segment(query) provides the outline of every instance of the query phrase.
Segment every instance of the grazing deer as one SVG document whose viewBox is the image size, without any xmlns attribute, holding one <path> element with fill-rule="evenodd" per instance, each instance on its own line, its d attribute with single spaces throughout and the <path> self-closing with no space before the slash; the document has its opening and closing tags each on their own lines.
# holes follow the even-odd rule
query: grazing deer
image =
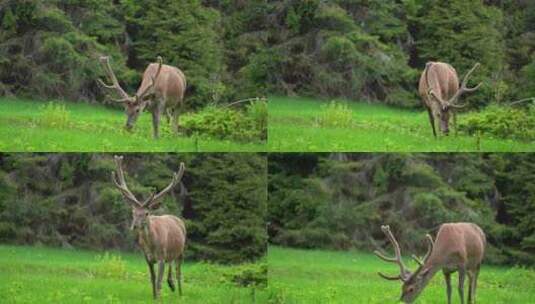
<svg viewBox="0 0 535 304">
<path fill-rule="evenodd" d="M 140 113 L 146 108 L 152 113 L 153 129 L 153 134 L 154 138 L 159 138 L 159 130 L 160 118 L 162 114 L 171 112 L 173 117 L 172 121 L 175 132 L 178 132 L 178 118 L 183 102 L 186 86 L 186 80 L 185 76 L 181 70 L 172 66 L 162 64 L 162 58 L 158 55 L 158 63 L 151 63 L 145 70 L 141 84 L 135 95 L 129 96 L 121 87 L 111 67 L 108 56 L 101 56 L 100 62 L 112 84 L 110 85 L 105 84 L 102 80 L 98 79 L 99 83 L 106 88 L 115 90 L 121 98 L 112 100 L 123 104 L 125 108 L 125 112 L 127 116 L 126 129 L 131 131 Z"/>
<path fill-rule="evenodd" d="M 472 223 L 448 223 L 440 226 L 435 242 L 427 233 L 428 250 L 422 261 L 413 255 L 412 257 L 420 266 L 416 271 L 412 272 L 407 269 L 402 260 L 399 245 L 390 230 L 390 226 L 381 226 L 382 230 L 394 247 L 395 257 L 386 257 L 378 251 L 373 252 L 382 260 L 399 264 L 400 274 L 396 276 L 388 276 L 379 272 L 380 276 L 388 280 L 399 280 L 403 282 L 401 300 L 406 303 L 412 303 L 427 285 L 437 271 L 442 270 L 445 277 L 448 304 L 451 304 L 451 274 L 458 270 L 459 276 L 459 283 L 458 287 L 461 303 L 464 304 L 464 286 L 465 274 L 468 274 L 469 281 L 468 304 L 475 303 L 476 286 L 486 244 L 486 236 L 480 227 Z"/>
<path fill-rule="evenodd" d="M 144 253 L 149 268 L 154 298 L 158 298 L 161 290 L 161 284 L 165 269 L 165 263 L 168 263 L 168 284 L 171 290 L 175 290 L 172 274 L 172 263 L 175 262 L 179 295 L 182 295 L 181 278 L 181 267 L 186 239 L 186 231 L 184 222 L 176 216 L 170 215 L 166 215 L 158 216 L 150 215 L 150 211 L 158 208 L 163 196 L 179 183 L 185 170 L 184 162 L 180 164 L 179 172 L 175 173 L 170 184 L 157 194 L 152 193 L 142 204 L 128 188 L 126 184 L 122 167 L 122 157 L 115 156 L 116 172 L 112 172 L 112 181 L 122 194 L 126 202 L 131 205 L 133 218 L 131 228 L 137 232 L 139 244 Z M 158 275 L 156 280 L 154 268 L 154 263 L 158 263 Z"/>
<path fill-rule="evenodd" d="M 463 79 L 461 86 L 459 88 L 459 79 L 456 71 L 450 64 L 439 62 L 428 62 L 419 80 L 419 93 L 422 99 L 424 105 L 428 112 L 430 122 L 434 136 L 437 137 L 435 124 L 435 120 L 439 122 L 440 129 L 443 134 L 448 135 L 449 129 L 450 109 L 461 108 L 465 106 L 457 104 L 461 95 L 467 92 L 472 92 L 478 89 L 482 83 L 480 83 L 475 87 L 471 88 L 467 88 L 467 83 L 470 76 L 480 63 L 476 63 Z M 456 115 L 454 110 L 452 112 L 454 127 L 456 133 Z"/>
</svg>

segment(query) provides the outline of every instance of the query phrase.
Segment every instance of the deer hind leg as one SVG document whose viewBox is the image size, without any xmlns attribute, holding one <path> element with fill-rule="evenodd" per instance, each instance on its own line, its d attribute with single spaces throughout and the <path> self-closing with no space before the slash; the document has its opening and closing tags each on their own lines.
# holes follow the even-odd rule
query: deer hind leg
<svg viewBox="0 0 535 304">
<path fill-rule="evenodd" d="M 477 282 L 479 274 L 480 269 L 480 265 L 479 264 L 477 268 L 474 272 L 473 279 L 472 285 L 473 284 L 471 292 L 472 292 L 472 300 L 474 304 L 476 303 L 476 294 Z"/>
<path fill-rule="evenodd" d="M 161 285 L 163 277 L 165 270 L 165 262 L 163 261 L 159 261 L 158 264 L 158 274 L 156 286 L 157 292 L 157 296 L 159 296 L 161 291 Z"/>
<path fill-rule="evenodd" d="M 469 281 L 468 299 L 468 304 L 471 304 L 473 301 L 473 296 L 472 298 L 473 290 L 473 283 L 474 273 L 472 270 L 468 270 L 467 273 L 467 274 Z"/>
<path fill-rule="evenodd" d="M 427 110 L 428 110 L 429 119 L 432 129 L 433 134 L 435 138 L 437 137 L 435 125 L 435 120 L 432 112 L 431 109 L 428 108 Z"/>
<path fill-rule="evenodd" d="M 168 265 L 168 276 L 167 281 L 170 289 L 174 292 L 175 290 L 175 286 L 172 274 L 172 269 L 173 265 L 172 262 L 169 262 Z"/>
<path fill-rule="evenodd" d="M 465 269 L 463 268 L 459 268 L 458 272 L 459 274 L 459 283 L 458 287 L 461 304 L 464 304 L 464 289 L 465 273 Z"/>
<path fill-rule="evenodd" d="M 167 108 L 166 111 L 166 115 L 167 123 L 170 124 L 171 122 L 171 121 L 173 114 L 173 109 L 169 108 Z"/>
<path fill-rule="evenodd" d="M 175 264 L 176 268 L 176 276 L 178 287 L 179 296 L 182 296 L 182 292 L 181 273 L 181 266 L 183 261 L 183 257 L 181 256 L 180 258 L 176 260 Z"/>
<path fill-rule="evenodd" d="M 181 109 L 178 107 L 182 107 L 179 105 L 177 108 L 173 109 L 173 129 L 176 135 L 179 131 L 179 117 L 181 113 Z"/>
<path fill-rule="evenodd" d="M 443 272 L 445 278 L 447 297 L 447 303 L 450 304 L 451 304 L 451 294 L 452 290 L 451 285 L 451 272 L 445 271 L 444 271 Z"/>
</svg>

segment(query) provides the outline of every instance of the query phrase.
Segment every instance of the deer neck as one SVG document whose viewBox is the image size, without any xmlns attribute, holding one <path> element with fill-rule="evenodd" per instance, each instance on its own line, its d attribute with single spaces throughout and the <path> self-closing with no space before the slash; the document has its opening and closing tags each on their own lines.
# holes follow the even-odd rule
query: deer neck
<svg viewBox="0 0 535 304">
<path fill-rule="evenodd" d="M 151 227 L 151 216 L 148 216 L 143 226 L 140 228 L 138 230 L 139 241 L 141 246 L 145 252 L 149 252 L 152 251 L 153 243 L 154 245 L 153 239 L 153 235 Z"/>
</svg>

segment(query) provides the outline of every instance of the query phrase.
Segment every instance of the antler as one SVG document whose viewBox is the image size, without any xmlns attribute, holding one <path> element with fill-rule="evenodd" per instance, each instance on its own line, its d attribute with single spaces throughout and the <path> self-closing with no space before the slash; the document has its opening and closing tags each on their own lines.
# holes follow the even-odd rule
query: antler
<svg viewBox="0 0 535 304">
<path fill-rule="evenodd" d="M 395 257 L 387 257 L 378 251 L 374 251 L 374 254 L 383 260 L 388 262 L 392 262 L 398 264 L 400 269 L 400 274 L 397 276 L 388 276 L 380 272 L 378 274 L 382 277 L 388 280 L 400 280 L 404 282 L 410 278 L 411 272 L 407 269 L 402 260 L 399 245 L 397 241 L 391 232 L 389 225 L 382 225 L 381 229 L 386 236 L 387 236 L 394 248 L 395 253 Z"/>
<path fill-rule="evenodd" d="M 157 80 L 160 74 L 163 62 L 163 60 L 161 56 L 158 56 L 157 58 L 158 64 L 158 68 L 155 74 L 151 76 L 151 84 L 146 87 L 140 94 L 136 94 L 138 95 L 138 100 L 142 100 L 145 95 L 154 88 L 155 83 L 156 85 L 156 80 Z"/>
<path fill-rule="evenodd" d="M 430 234 L 426 234 L 426 239 L 428 244 L 428 248 L 426 253 L 422 260 L 420 259 L 414 255 L 411 256 L 415 262 L 416 262 L 421 266 L 426 262 L 430 255 L 433 249 L 434 245 L 434 243 L 431 235 Z"/>
<path fill-rule="evenodd" d="M 472 88 L 468 88 L 467 85 L 469 79 L 471 75 L 480 65 L 480 63 L 476 63 L 468 72 L 463 79 L 461 86 L 453 96 L 448 101 L 444 101 L 443 99 L 438 97 L 433 90 L 430 90 L 429 93 L 431 95 L 441 103 L 444 108 L 448 107 L 459 108 L 464 108 L 467 104 L 460 105 L 456 104 L 457 100 L 459 99 L 461 95 L 467 92 L 472 92 L 477 90 L 482 85 L 481 81 L 477 86 Z"/>
<path fill-rule="evenodd" d="M 122 168 L 122 164 L 123 156 L 114 156 L 115 164 L 116 162 L 117 172 L 112 171 L 112 180 L 117 188 L 119 189 L 127 201 L 130 203 L 141 207 L 142 205 L 128 188 L 125 181 L 124 174 Z"/>
<path fill-rule="evenodd" d="M 112 82 L 111 86 L 106 84 L 100 79 L 96 79 L 100 84 L 106 88 L 116 90 L 121 97 L 120 99 L 112 99 L 116 102 L 124 102 L 130 100 L 131 98 L 122 88 L 119 83 L 111 67 L 109 60 L 109 56 L 101 56 L 99 60 L 105 71 L 108 77 Z"/>
<path fill-rule="evenodd" d="M 157 194 L 153 194 L 143 203 L 143 207 L 146 207 L 151 208 L 156 204 L 157 204 L 159 200 L 177 184 L 179 183 L 182 178 L 183 175 L 185 170 L 185 166 L 183 162 L 181 162 L 180 165 L 179 171 L 175 173 L 169 185 Z"/>
</svg>

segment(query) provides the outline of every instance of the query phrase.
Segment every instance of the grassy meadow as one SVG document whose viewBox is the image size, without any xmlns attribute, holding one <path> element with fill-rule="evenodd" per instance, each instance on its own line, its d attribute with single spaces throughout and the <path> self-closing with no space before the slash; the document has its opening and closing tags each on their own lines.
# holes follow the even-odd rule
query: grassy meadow
<svg viewBox="0 0 535 304">
<path fill-rule="evenodd" d="M 252 152 L 265 150 L 264 143 L 242 143 L 226 140 L 220 140 L 203 137 L 176 135 L 172 132 L 171 124 L 162 116 L 160 127 L 160 138 L 156 140 L 152 138 L 152 118 L 150 113 L 141 113 L 133 133 L 125 131 L 124 126 L 127 116 L 120 110 L 115 110 L 101 105 L 80 103 L 66 103 L 54 102 L 53 107 L 48 103 L 4 97 L 0 99 L 0 150 L 6 152 L 58 152 L 62 151 L 75 152 L 216 152 Z"/>
<path fill-rule="evenodd" d="M 88 251 L 45 248 L 10 246 L 0 245 L 0 292 L 3 303 L 152 303 L 152 291 L 147 267 L 141 253 L 126 253 L 114 252 L 106 254 Z M 227 275 L 241 266 L 225 266 L 202 263 L 190 263 L 186 262 L 183 267 L 183 295 L 180 300 L 177 292 L 171 292 L 166 283 L 167 271 L 162 284 L 162 296 L 158 303 L 250 303 L 254 302 L 263 303 L 267 301 L 267 290 L 257 288 L 253 294 L 252 288 L 240 287 L 231 282 Z"/>
<path fill-rule="evenodd" d="M 535 151 L 535 142 L 522 142 L 518 141 L 492 138 L 484 136 L 479 137 L 462 135 L 453 136 L 453 129 L 450 136 L 434 139 L 429 123 L 427 111 L 410 111 L 378 104 L 357 103 L 353 102 L 347 104 L 352 113 L 352 123 L 343 127 L 329 126 L 320 126 L 317 122 L 323 111 L 322 107 L 326 102 L 307 98 L 273 97 L 269 101 L 268 150 L 274 152 L 323 152 L 332 151 L 343 152 L 347 151 L 374 152 L 439 152 L 443 151 L 452 152 L 471 152 L 475 151 L 496 152 L 509 151 L 513 152 L 530 151 Z M 464 118 L 462 114 L 458 116 L 458 122 Z"/>
<path fill-rule="evenodd" d="M 356 252 L 341 252 L 314 250 L 301 250 L 270 246 L 268 255 L 270 288 L 277 296 L 277 303 L 397 303 L 401 292 L 400 282 L 387 281 L 378 276 L 376 272 L 380 271 L 390 274 L 396 274 L 399 269 L 396 265 L 384 262 L 370 253 Z M 478 282 L 477 303 L 532 303 L 535 298 L 535 270 L 491 266 L 483 265 Z M 437 273 L 428 286 L 422 293 L 415 303 L 446 303 L 446 297 L 445 284 L 441 273 Z M 455 273 L 452 277 L 452 303 L 460 303 L 457 290 L 457 277 Z M 413 270 L 416 264 L 410 261 L 408 267 Z M 409 263 L 409 258 L 404 260 Z M 465 287 L 466 293 L 469 287 Z"/>
</svg>

